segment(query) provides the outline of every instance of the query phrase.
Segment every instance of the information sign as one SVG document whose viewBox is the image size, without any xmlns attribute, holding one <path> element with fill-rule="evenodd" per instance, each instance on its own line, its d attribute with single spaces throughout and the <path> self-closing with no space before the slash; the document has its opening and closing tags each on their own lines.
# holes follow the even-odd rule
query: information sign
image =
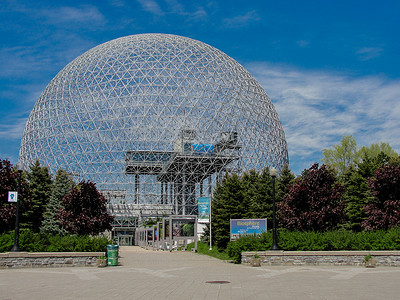
<svg viewBox="0 0 400 300">
<path fill-rule="evenodd" d="M 209 206 L 210 198 L 208 197 L 199 197 L 198 200 L 198 223 L 208 223 L 209 221 Z"/>
<path fill-rule="evenodd" d="M 230 222 L 230 234 L 231 240 L 233 240 L 237 239 L 240 235 L 253 234 L 260 234 L 267 231 L 267 219 L 231 219 Z"/>
<path fill-rule="evenodd" d="M 18 200 L 18 193 L 14 191 L 9 191 L 8 194 L 8 202 L 17 202 Z"/>
</svg>

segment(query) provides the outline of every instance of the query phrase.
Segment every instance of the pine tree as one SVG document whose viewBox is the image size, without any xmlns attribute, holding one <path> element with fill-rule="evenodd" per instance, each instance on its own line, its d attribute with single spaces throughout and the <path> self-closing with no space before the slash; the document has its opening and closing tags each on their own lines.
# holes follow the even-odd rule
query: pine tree
<svg viewBox="0 0 400 300">
<path fill-rule="evenodd" d="M 44 219 L 41 226 L 40 231 L 41 233 L 50 234 L 55 234 L 61 235 L 66 233 L 65 229 L 62 228 L 60 220 L 58 219 L 58 215 L 63 206 L 62 203 L 62 199 L 74 188 L 75 184 L 72 179 L 71 175 L 64 170 L 58 170 L 56 175 L 54 184 L 50 198 L 49 202 L 47 205 L 46 210 L 44 214 Z"/>
<path fill-rule="evenodd" d="M 253 170 L 249 172 L 244 174 L 241 179 L 243 188 L 244 198 L 243 200 L 249 207 L 248 211 L 243 214 L 242 218 L 269 218 L 271 214 L 272 210 L 272 182 L 269 173 L 268 169 L 265 169 L 261 174 Z"/>
<path fill-rule="evenodd" d="M 380 166 L 385 166 L 389 164 L 392 159 L 395 159 L 395 157 L 391 157 L 384 153 L 383 151 L 375 155 L 372 155 L 367 151 L 363 148 L 362 149 L 363 153 L 362 151 L 361 159 L 360 163 L 357 165 L 360 174 L 363 178 L 367 179 L 373 176 Z"/>
<path fill-rule="evenodd" d="M 28 172 L 27 177 L 29 184 L 31 201 L 31 205 L 29 210 L 24 213 L 24 217 L 26 221 L 29 228 L 36 232 L 39 232 L 43 218 L 43 215 L 46 209 L 46 207 L 49 201 L 52 189 L 52 178 L 47 167 L 41 167 L 39 161 L 36 162 L 30 166 L 30 172 Z"/>
<path fill-rule="evenodd" d="M 290 188 L 293 184 L 295 180 L 295 176 L 290 170 L 288 165 L 285 165 L 280 172 L 280 173 L 277 179 L 276 188 L 276 202 L 281 202 L 284 198 L 286 194 L 288 194 Z"/>
<path fill-rule="evenodd" d="M 361 231 L 361 224 L 365 218 L 364 208 L 367 204 L 371 197 L 367 178 L 362 176 L 360 170 L 354 167 L 350 167 L 345 173 L 342 178 L 343 185 L 345 189 L 345 194 L 344 192 L 343 198 L 346 204 L 346 209 L 345 207 L 347 221 L 344 227 L 351 230 L 356 231 Z"/>
<path fill-rule="evenodd" d="M 241 179 L 237 174 L 230 175 L 226 174 L 222 182 L 217 184 L 213 195 L 212 208 L 212 234 L 214 243 L 221 248 L 225 248 L 230 239 L 230 219 L 239 219 L 243 218 L 243 214 L 249 212 L 249 205 L 242 200 L 244 200 L 243 189 Z"/>
</svg>

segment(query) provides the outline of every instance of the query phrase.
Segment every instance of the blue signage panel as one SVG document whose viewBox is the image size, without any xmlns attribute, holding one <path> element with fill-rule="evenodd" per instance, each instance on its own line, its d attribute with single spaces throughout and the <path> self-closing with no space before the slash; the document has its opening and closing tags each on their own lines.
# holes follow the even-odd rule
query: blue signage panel
<svg viewBox="0 0 400 300">
<path fill-rule="evenodd" d="M 210 200 L 209 197 L 199 197 L 198 200 L 198 222 L 201 223 L 208 223 L 209 221 L 209 204 Z"/>
<path fill-rule="evenodd" d="M 230 222 L 230 232 L 231 240 L 233 240 L 237 239 L 240 235 L 253 234 L 260 234 L 267 231 L 267 219 L 231 219 Z"/>
<path fill-rule="evenodd" d="M 18 200 L 18 193 L 14 191 L 9 191 L 8 194 L 8 202 L 17 202 Z"/>
</svg>

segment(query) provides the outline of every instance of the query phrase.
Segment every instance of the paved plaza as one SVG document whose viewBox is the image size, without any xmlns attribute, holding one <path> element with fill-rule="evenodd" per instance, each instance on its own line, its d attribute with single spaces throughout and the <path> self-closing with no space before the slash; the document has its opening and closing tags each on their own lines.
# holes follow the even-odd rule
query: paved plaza
<svg viewBox="0 0 400 300">
<path fill-rule="evenodd" d="M 210 257 L 188 252 L 167 252 L 144 250 L 137 247 L 120 247 L 120 265 L 106 268 L 86 267 L 37 268 L 31 269 L 0 269 L 0 300 L 33 299 L 226 299 L 400 299 L 400 268 L 392 267 L 379 267 L 375 268 L 332 266 L 271 266 L 253 267 L 246 265 L 238 265 L 218 260 Z"/>
</svg>

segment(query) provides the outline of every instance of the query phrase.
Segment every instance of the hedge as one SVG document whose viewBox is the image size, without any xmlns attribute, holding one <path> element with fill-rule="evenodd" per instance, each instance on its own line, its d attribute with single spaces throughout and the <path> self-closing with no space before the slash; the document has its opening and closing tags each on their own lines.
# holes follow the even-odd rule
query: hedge
<svg viewBox="0 0 400 300">
<path fill-rule="evenodd" d="M 282 230 L 278 230 L 278 244 L 280 248 L 289 251 L 330 251 L 353 250 L 400 250 L 400 228 L 393 228 L 386 231 L 362 231 L 364 232 L 340 231 L 314 232 L 315 231 L 306 232 Z M 227 248 L 228 255 L 237 262 L 240 263 L 241 259 L 241 252 L 248 251 L 262 251 L 269 250 L 272 245 L 272 232 L 268 232 L 260 235 L 254 235 L 242 236 L 236 241 L 229 242 Z"/>
<path fill-rule="evenodd" d="M 101 236 L 93 236 L 65 235 L 65 236 L 45 234 L 35 233 L 25 229 L 20 231 L 19 246 L 21 251 L 34 252 L 102 252 L 106 251 L 106 245 L 112 242 L 107 237 Z M 13 232 L 0 235 L 0 252 L 9 252 L 13 246 L 14 240 L 14 232 Z"/>
</svg>

